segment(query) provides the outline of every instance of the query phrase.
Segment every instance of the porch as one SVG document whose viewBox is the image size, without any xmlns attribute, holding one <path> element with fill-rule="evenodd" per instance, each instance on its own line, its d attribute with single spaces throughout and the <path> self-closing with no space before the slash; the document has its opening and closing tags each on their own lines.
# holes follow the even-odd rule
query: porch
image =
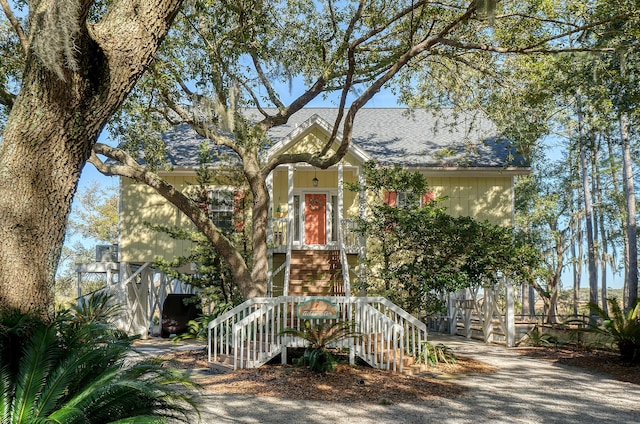
<svg viewBox="0 0 640 424">
<path fill-rule="evenodd" d="M 273 171 L 267 180 L 271 200 L 267 233 L 269 270 L 269 281 L 267 292 L 268 297 L 296 295 L 352 295 L 351 288 L 354 279 L 364 283 L 365 275 L 364 260 L 366 252 L 365 238 L 357 232 L 357 217 L 364 219 L 366 215 L 365 192 L 352 192 L 347 187 L 348 183 L 363 183 L 360 166 L 347 166 L 341 163 L 326 170 L 320 170 L 304 164 L 282 166 Z"/>
</svg>

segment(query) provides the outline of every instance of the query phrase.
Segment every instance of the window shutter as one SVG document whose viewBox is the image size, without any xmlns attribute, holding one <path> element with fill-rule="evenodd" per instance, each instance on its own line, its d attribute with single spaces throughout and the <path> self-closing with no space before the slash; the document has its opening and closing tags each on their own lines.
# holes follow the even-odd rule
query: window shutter
<svg viewBox="0 0 640 424">
<path fill-rule="evenodd" d="M 233 212 L 234 210 L 233 217 L 234 227 L 236 231 L 242 231 L 244 227 L 244 202 L 245 192 L 242 190 L 234 190 L 234 207 Z"/>
<path fill-rule="evenodd" d="M 384 196 L 384 203 L 388 205 L 388 206 L 395 207 L 397 206 L 397 192 L 393 191 L 385 191 Z"/>
<path fill-rule="evenodd" d="M 429 203 L 435 200 L 435 193 L 431 191 L 428 191 L 422 195 L 422 203 L 423 205 L 427 203 Z"/>
</svg>

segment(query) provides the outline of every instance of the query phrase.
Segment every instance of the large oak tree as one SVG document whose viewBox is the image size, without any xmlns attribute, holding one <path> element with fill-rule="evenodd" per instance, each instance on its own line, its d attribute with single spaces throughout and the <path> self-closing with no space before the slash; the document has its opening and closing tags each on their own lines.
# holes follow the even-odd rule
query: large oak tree
<svg viewBox="0 0 640 424">
<path fill-rule="evenodd" d="M 118 108 L 150 63 L 181 5 L 182 0 L 115 0 L 108 2 L 85 0 L 36 0 L 28 2 L 16 1 L 13 6 L 6 0 L 0 1 L 7 20 L 2 22 L 3 48 L 13 44 L 13 50 L 4 49 L 0 77 L 0 103 L 8 114 L 0 145 L 0 302 L 0 308 L 13 308 L 48 316 L 53 306 L 52 285 L 62 246 L 68 217 L 80 174 L 105 123 Z M 13 10 L 24 12 L 25 5 L 28 9 L 27 17 L 23 18 Z"/>
</svg>

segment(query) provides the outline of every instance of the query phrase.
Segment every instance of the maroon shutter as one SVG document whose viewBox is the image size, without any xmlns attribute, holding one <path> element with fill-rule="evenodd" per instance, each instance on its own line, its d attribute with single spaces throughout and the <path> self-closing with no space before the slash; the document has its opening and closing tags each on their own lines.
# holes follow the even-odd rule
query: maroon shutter
<svg viewBox="0 0 640 424">
<path fill-rule="evenodd" d="M 435 200 L 435 193 L 431 191 L 428 191 L 422 195 L 422 203 L 423 205 L 427 203 L 429 203 Z"/>
<path fill-rule="evenodd" d="M 244 202 L 245 192 L 242 190 L 234 190 L 234 217 L 233 221 L 235 230 L 238 231 L 242 231 L 244 227 Z"/>
<path fill-rule="evenodd" d="M 384 201 L 388 206 L 395 207 L 397 206 L 397 192 L 393 191 L 385 191 L 384 196 Z"/>
</svg>

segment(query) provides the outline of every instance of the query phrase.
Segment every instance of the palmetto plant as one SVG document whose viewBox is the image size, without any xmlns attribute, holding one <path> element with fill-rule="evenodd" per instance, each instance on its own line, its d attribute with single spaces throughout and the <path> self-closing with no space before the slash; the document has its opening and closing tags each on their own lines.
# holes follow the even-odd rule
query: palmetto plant
<svg viewBox="0 0 640 424">
<path fill-rule="evenodd" d="M 558 338 L 550 334 L 543 332 L 536 326 L 528 332 L 526 334 L 518 344 L 524 344 L 528 346 L 539 347 L 549 347 L 558 344 Z"/>
<path fill-rule="evenodd" d="M 207 340 L 208 336 L 208 325 L 211 321 L 215 319 L 214 315 L 203 314 L 203 315 L 199 317 L 194 320 L 190 320 L 187 324 L 188 327 L 186 332 L 180 334 L 175 336 L 171 340 L 176 343 L 186 340 Z"/>
<path fill-rule="evenodd" d="M 609 314 L 596 304 L 590 303 L 589 308 L 598 315 L 599 320 L 592 320 L 587 323 L 587 331 L 598 333 L 611 337 L 617 345 L 622 360 L 626 362 L 631 362 L 637 359 L 640 346 L 640 301 L 636 301 L 632 308 L 625 314 L 616 298 L 608 298 L 607 302 L 610 310 Z"/>
<path fill-rule="evenodd" d="M 280 333 L 305 339 L 309 343 L 301 362 L 312 370 L 320 372 L 330 371 L 334 369 L 336 362 L 334 357 L 327 349 L 330 344 L 334 344 L 347 339 L 361 336 L 361 334 L 357 331 L 353 322 L 349 321 L 319 322 L 313 326 L 309 320 L 305 320 L 302 329 L 287 328 Z"/>
<path fill-rule="evenodd" d="M 148 360 L 134 362 L 130 356 L 132 340 L 117 332 L 106 328 L 102 323 L 90 320 L 73 321 L 77 310 L 64 312 L 61 318 L 49 323 L 15 312 L 6 312 L 0 316 L 0 422 L 6 424 L 51 422 L 58 423 L 82 423 L 163 422 L 168 419 L 187 421 L 189 413 L 195 409 L 189 392 L 180 387 L 194 388 L 182 372 L 161 366 L 158 361 Z"/>
<path fill-rule="evenodd" d="M 114 301 L 108 293 L 104 291 L 98 291 L 89 296 L 80 300 L 77 305 L 73 305 L 67 310 L 60 311 L 58 315 L 63 314 L 71 319 L 70 321 L 77 325 L 88 322 L 107 324 L 111 324 L 118 313 L 122 310 L 122 306 Z"/>
</svg>

